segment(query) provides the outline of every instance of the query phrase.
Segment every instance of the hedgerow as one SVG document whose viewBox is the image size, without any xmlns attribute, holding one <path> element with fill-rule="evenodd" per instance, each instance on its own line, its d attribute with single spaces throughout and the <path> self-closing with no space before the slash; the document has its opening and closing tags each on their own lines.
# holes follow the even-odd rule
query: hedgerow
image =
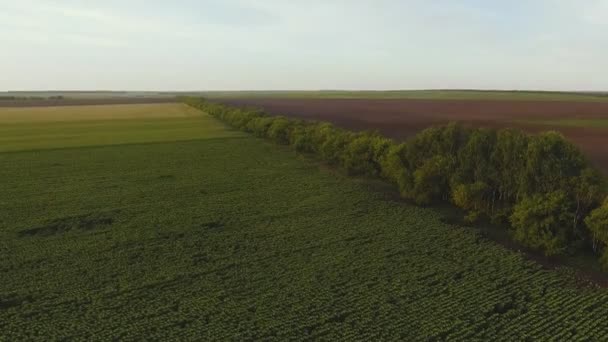
<svg viewBox="0 0 608 342">
<path fill-rule="evenodd" d="M 543 251 L 547 255 L 572 253 L 584 247 L 605 255 L 608 240 L 601 235 L 607 230 L 606 207 L 602 202 L 608 192 L 604 178 L 586 159 L 578 149 L 558 132 L 547 132 L 536 135 L 528 135 L 515 129 L 493 129 L 465 127 L 455 123 L 426 129 L 404 143 L 399 144 L 373 132 L 352 132 L 324 123 L 271 116 L 260 110 L 233 108 L 199 98 L 183 98 L 184 103 L 202 110 L 234 127 L 261 137 L 271 139 L 280 144 L 291 145 L 299 152 L 314 154 L 326 163 L 344 168 L 349 174 L 382 178 L 396 184 L 401 196 L 420 205 L 429 205 L 448 202 L 464 210 L 469 222 L 485 219 L 508 225 L 511 236 L 525 246 Z M 608 269 L 608 255 L 600 259 Z"/>
</svg>

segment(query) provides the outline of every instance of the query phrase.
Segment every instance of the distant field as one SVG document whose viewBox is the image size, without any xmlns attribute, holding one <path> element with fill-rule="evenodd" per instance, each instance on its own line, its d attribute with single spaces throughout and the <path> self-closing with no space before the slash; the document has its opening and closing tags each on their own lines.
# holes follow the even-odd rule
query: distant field
<svg viewBox="0 0 608 342">
<path fill-rule="evenodd" d="M 603 129 L 608 128 L 608 119 L 560 119 L 556 120 L 523 120 L 518 122 L 525 124 L 540 125 L 554 127 L 571 127 L 594 128 L 599 128 Z"/>
<path fill-rule="evenodd" d="M 82 97 L 58 99 L 0 99 L 0 108 L 5 107 L 30 107 L 81 106 L 108 105 L 133 104 L 144 104 L 167 103 L 175 103 L 176 99 L 173 97 L 108 97 Z"/>
<path fill-rule="evenodd" d="M 555 273 L 482 238 L 472 230 L 442 223 L 442 215 L 434 210 L 407 206 L 381 191 L 384 185 L 345 177 L 291 151 L 228 129 L 213 118 L 184 110 L 187 117 L 146 118 L 100 121 L 61 123 L 22 123 L 23 133 L 31 125 L 30 139 L 37 137 L 37 150 L 0 153 L 2 188 L 0 196 L 0 341 L 51 340 L 308 340 L 549 340 L 583 340 L 602 341 L 608 339 L 608 291 L 578 284 L 568 269 Z M 62 125 L 79 125 L 80 135 L 69 143 L 71 148 L 49 149 Z M 123 127 L 125 140 L 121 145 L 110 137 Z M 163 130 L 182 120 L 191 120 L 180 130 Z M 88 134 L 96 135 L 96 146 L 89 146 Z"/>
<path fill-rule="evenodd" d="M 0 107 L 0 124 L 51 122 L 78 121 L 103 120 L 132 119 L 171 118 L 200 117 L 200 113 L 193 109 L 184 105 L 176 103 L 169 103 L 167 104 L 134 104 L 112 105 L 70 106 L 64 107 L 60 106 L 42 107 Z"/>
<path fill-rule="evenodd" d="M 170 104 L 152 104 L 89 106 L 13 108 L 0 108 L 0 152 L 116 144 L 199 139 L 205 137 L 218 137 L 238 135 L 241 133 L 227 131 L 221 126 L 209 125 L 210 118 L 193 109 L 182 104 L 174 103 Z"/>
<path fill-rule="evenodd" d="M 0 98 L 9 96 L 24 97 L 44 97 L 61 96 L 70 101 L 88 101 L 95 100 L 99 101 L 136 100 L 142 101 L 151 100 L 167 100 L 179 96 L 203 96 L 216 99 L 237 98 L 329 99 L 416 99 L 439 100 L 483 100 L 534 101 L 571 101 L 594 102 L 608 102 L 608 92 L 574 92 L 510 90 L 391 90 L 371 91 L 327 90 L 305 91 L 269 91 L 202 91 L 174 92 L 170 91 L 162 92 L 99 91 L 95 92 L 63 91 L 33 92 L 0 92 Z M 0 106 L 9 102 L 0 100 Z"/>
<path fill-rule="evenodd" d="M 520 101 L 570 101 L 593 102 L 608 102 L 608 93 L 570 92 L 517 91 L 488 91 L 466 90 L 397 90 L 393 91 L 231 91 L 201 92 L 203 96 L 219 99 L 242 98 L 266 98 L 297 99 L 414 99 L 437 100 L 497 100 Z"/>
</svg>

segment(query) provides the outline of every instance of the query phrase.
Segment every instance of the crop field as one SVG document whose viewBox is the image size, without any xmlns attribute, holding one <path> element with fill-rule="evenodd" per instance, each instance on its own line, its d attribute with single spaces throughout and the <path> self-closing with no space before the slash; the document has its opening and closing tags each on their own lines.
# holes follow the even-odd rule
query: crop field
<svg viewBox="0 0 608 342">
<path fill-rule="evenodd" d="M 154 114 L 118 119 L 115 108 L 104 107 L 114 113 L 96 114 L 104 120 L 38 121 L 0 123 L 0 129 L 19 130 L 12 139 L 0 141 L 3 189 L 0 193 L 0 340 L 344 340 L 349 339 L 372 340 L 534 340 L 538 339 L 602 341 L 608 339 L 608 290 L 580 284 L 568 269 L 560 271 L 548 270 L 483 238 L 472 230 L 444 223 L 438 211 L 410 206 L 396 200 L 375 182 L 347 177 L 285 147 L 281 147 L 230 129 L 214 119 L 177 104 L 170 108 L 146 109 L 167 114 L 163 119 Z M 52 114 L 66 119 L 66 112 Z M 70 131 L 68 139 L 59 132 Z"/>
<path fill-rule="evenodd" d="M 0 108 L 7 107 L 48 107 L 83 106 L 108 105 L 148 104 L 175 103 L 175 97 L 144 97 L 140 98 L 132 97 L 107 97 L 109 98 L 90 96 L 92 97 L 68 97 L 60 99 L 34 98 L 3 99 L 0 94 Z"/>
<path fill-rule="evenodd" d="M 362 130 L 378 130 L 385 135 L 399 140 L 403 140 L 428 127 L 456 121 L 476 126 L 493 127 L 511 127 L 520 128 L 532 133 L 553 129 L 561 132 L 570 140 L 577 144 L 590 159 L 607 174 L 608 172 L 608 134 L 605 129 L 608 118 L 608 102 L 594 102 L 582 95 L 572 95 L 568 96 L 579 96 L 579 100 L 561 101 L 529 101 L 524 94 L 516 100 L 489 100 L 482 98 L 472 99 L 373 99 L 359 98 L 349 99 L 297 98 L 247 98 L 228 97 L 215 100 L 232 105 L 261 108 L 275 115 L 283 115 L 315 120 L 328 121 L 349 129 Z M 472 96 L 476 94 L 466 93 Z"/>
<path fill-rule="evenodd" d="M 0 152 L 89 146 L 117 144 L 158 142 L 178 140 L 191 140 L 206 137 L 223 136 L 231 134 L 213 125 L 204 125 L 211 118 L 201 118 L 200 112 L 181 104 L 164 104 L 113 105 L 95 106 L 45 107 L 0 108 Z"/>
</svg>

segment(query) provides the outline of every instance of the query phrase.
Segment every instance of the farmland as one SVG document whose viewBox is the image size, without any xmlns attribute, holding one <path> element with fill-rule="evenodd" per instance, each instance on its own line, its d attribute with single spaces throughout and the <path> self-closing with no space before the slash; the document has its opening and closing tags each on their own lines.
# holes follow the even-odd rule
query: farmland
<svg viewBox="0 0 608 342">
<path fill-rule="evenodd" d="M 608 119 L 559 119 L 557 120 L 522 120 L 521 123 L 528 124 L 533 124 L 552 127 L 580 127 L 592 129 L 604 129 L 608 128 Z"/>
<path fill-rule="evenodd" d="M 92 106 L 45 107 L 0 108 L 0 152 L 26 150 L 33 150 L 118 144 L 159 142 L 175 140 L 191 140 L 230 134 L 213 125 L 204 125 L 206 118 L 201 118 L 199 112 L 183 104 L 165 104 L 115 105 Z"/>
<path fill-rule="evenodd" d="M 288 98 L 238 97 L 234 94 L 230 97 L 219 98 L 215 100 L 232 105 L 257 107 L 276 115 L 282 115 L 315 120 L 330 121 L 348 129 L 363 130 L 377 129 L 385 135 L 398 140 L 403 140 L 430 126 L 456 121 L 476 126 L 493 127 L 513 127 L 523 129 L 529 132 L 538 132 L 552 129 L 560 131 L 569 139 L 578 145 L 595 164 L 608 174 L 608 135 L 605 129 L 605 122 L 608 118 L 608 102 L 590 101 L 587 96 L 571 94 L 568 98 L 555 97 L 548 101 L 539 101 L 537 95 L 513 94 L 511 99 L 505 100 L 494 98 L 482 97 L 485 93 L 465 93 L 469 96 L 454 100 L 449 97 L 438 97 L 432 100 L 417 98 L 413 99 L 327 98 Z M 525 100 L 533 95 L 534 101 Z"/>
<path fill-rule="evenodd" d="M 22 116 L 0 111 L 0 164 L 4 188 L 0 195 L 0 275 L 0 340 L 46 339 L 133 340 L 201 339 L 206 340 L 384 340 L 442 339 L 525 340 L 552 338 L 558 340 L 607 340 L 608 291 L 578 283 L 571 269 L 549 270 L 487 240 L 473 230 L 445 223 L 439 211 L 415 207 L 397 200 L 382 182 L 348 177 L 292 150 L 233 130 L 213 118 L 179 104 L 138 107 L 73 107 L 57 110 L 27 108 Z"/>
</svg>

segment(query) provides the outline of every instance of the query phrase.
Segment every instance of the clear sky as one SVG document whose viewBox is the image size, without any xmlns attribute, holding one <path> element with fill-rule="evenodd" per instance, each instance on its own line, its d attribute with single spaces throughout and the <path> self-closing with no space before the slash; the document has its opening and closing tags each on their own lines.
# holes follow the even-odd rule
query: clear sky
<svg viewBox="0 0 608 342">
<path fill-rule="evenodd" d="M 256 0 L 0 0 L 0 90 L 95 89 L 128 90 L 347 89 L 397 89 L 452 88 L 578 90 L 608 90 L 608 0 Z"/>
</svg>

